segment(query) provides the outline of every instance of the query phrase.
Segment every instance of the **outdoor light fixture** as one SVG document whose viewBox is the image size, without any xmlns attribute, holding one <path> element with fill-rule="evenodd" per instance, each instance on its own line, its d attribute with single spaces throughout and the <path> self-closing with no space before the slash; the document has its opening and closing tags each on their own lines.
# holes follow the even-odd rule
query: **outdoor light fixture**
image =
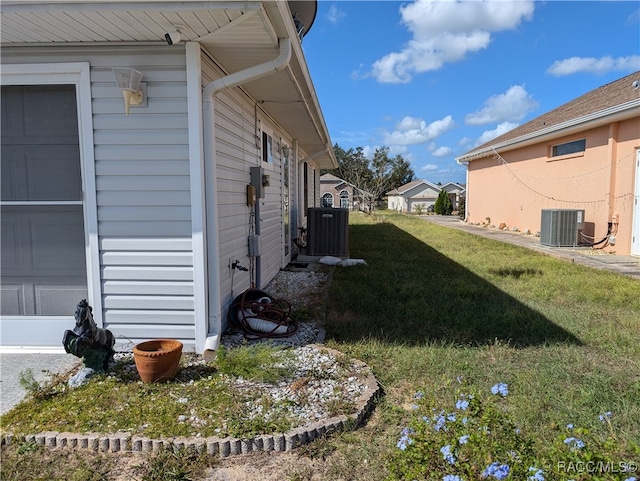
<svg viewBox="0 0 640 481">
<path fill-rule="evenodd" d="M 113 68 L 114 75 L 116 79 L 117 86 L 122 90 L 125 104 L 125 111 L 126 115 L 129 115 L 129 109 L 131 105 L 139 105 L 143 103 L 144 99 L 144 93 L 141 86 L 142 73 L 136 69 L 130 68 Z"/>
</svg>

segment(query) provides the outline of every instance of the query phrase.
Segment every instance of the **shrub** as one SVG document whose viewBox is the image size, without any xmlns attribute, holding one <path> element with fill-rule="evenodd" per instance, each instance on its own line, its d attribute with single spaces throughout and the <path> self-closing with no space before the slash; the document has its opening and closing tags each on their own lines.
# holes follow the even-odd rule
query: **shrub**
<svg viewBox="0 0 640 481">
<path fill-rule="evenodd" d="M 435 203 L 434 208 L 436 214 L 445 215 L 449 215 L 453 212 L 453 207 L 449 198 L 448 194 L 445 190 L 441 190 L 437 199 Z"/>
</svg>

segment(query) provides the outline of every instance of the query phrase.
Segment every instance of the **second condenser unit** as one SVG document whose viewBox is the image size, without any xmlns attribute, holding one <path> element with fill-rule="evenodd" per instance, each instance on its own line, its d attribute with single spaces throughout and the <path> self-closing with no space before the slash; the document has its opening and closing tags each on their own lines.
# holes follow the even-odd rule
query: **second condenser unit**
<svg viewBox="0 0 640 481">
<path fill-rule="evenodd" d="M 579 234 L 584 227 L 584 210 L 564 209 L 543 209 L 541 219 L 541 244 L 549 246 L 560 247 L 573 247 L 579 245 L 580 241 Z"/>
<path fill-rule="evenodd" d="M 349 252 L 348 243 L 349 210 L 344 208 L 308 208 L 307 213 L 307 255 L 318 256 L 322 256 L 329 255 L 337 257 L 349 257 Z"/>
</svg>

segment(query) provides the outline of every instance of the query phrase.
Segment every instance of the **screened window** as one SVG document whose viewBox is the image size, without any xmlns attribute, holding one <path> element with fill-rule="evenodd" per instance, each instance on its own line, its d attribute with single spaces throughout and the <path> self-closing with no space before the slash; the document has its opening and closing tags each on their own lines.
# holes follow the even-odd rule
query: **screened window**
<svg viewBox="0 0 640 481">
<path fill-rule="evenodd" d="M 273 141 L 272 136 L 265 132 L 262 132 L 262 160 L 264 163 L 271 164 L 273 163 Z"/>
<path fill-rule="evenodd" d="M 586 147 L 586 139 L 582 139 L 574 141 L 556 145 L 552 146 L 552 157 L 561 156 L 579 152 L 584 152 Z"/>
</svg>

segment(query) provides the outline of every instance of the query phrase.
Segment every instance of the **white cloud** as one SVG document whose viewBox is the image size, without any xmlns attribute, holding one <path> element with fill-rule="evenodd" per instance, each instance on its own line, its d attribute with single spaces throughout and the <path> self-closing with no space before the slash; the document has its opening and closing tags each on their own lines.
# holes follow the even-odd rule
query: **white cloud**
<svg viewBox="0 0 640 481">
<path fill-rule="evenodd" d="M 334 2 L 330 7 L 325 16 L 328 22 L 334 25 L 338 24 L 346 17 L 346 13 L 340 10 Z"/>
<path fill-rule="evenodd" d="M 472 143 L 472 139 L 468 137 L 463 137 L 458 143 L 458 145 L 463 146 L 463 147 L 466 146 L 470 145 Z"/>
<path fill-rule="evenodd" d="M 363 155 L 368 159 L 372 159 L 374 154 L 377 147 L 373 146 L 367 146 L 363 147 Z"/>
<path fill-rule="evenodd" d="M 467 53 L 475 52 L 487 47 L 491 41 L 491 33 L 516 28 L 522 20 L 531 18 L 535 7 L 533 0 L 515 1 L 499 1 L 418 0 L 400 8 L 401 20 L 411 33 L 412 38 L 401 51 L 390 53 L 376 61 L 372 67 L 372 74 L 379 82 L 390 83 L 406 83 L 412 79 L 413 74 L 441 68 L 446 63 L 458 61 L 464 58 Z"/>
<path fill-rule="evenodd" d="M 439 167 L 435 164 L 428 164 L 421 167 L 421 169 L 419 170 L 431 172 L 433 171 L 437 171 Z"/>
<path fill-rule="evenodd" d="M 509 122 L 503 122 L 497 126 L 495 130 L 486 131 L 480 136 L 476 144 L 478 146 L 490 141 L 499 136 L 513 129 L 520 124 Z"/>
<path fill-rule="evenodd" d="M 450 115 L 428 124 L 422 119 L 408 116 L 403 118 L 396 126 L 394 132 L 384 132 L 384 144 L 393 146 L 398 145 L 412 145 L 419 144 L 431 141 L 455 126 L 452 116 Z"/>
<path fill-rule="evenodd" d="M 451 155 L 452 151 L 453 150 L 449 147 L 443 146 L 436 148 L 431 154 L 435 157 L 446 157 Z"/>
<path fill-rule="evenodd" d="M 466 115 L 465 122 L 470 125 L 482 125 L 507 121 L 513 122 L 522 120 L 526 114 L 538 107 L 538 104 L 523 86 L 517 85 L 509 88 L 505 93 L 493 96 L 486 100 L 482 109 L 473 113 Z"/>
<path fill-rule="evenodd" d="M 567 59 L 555 61 L 546 71 L 555 76 L 565 76 L 581 72 L 585 72 L 595 74 L 603 74 L 612 71 L 627 71 L 632 72 L 640 69 L 640 56 L 636 55 L 630 55 L 632 56 L 614 58 L 607 56 L 599 58 L 587 57 L 572 57 Z"/>
</svg>

